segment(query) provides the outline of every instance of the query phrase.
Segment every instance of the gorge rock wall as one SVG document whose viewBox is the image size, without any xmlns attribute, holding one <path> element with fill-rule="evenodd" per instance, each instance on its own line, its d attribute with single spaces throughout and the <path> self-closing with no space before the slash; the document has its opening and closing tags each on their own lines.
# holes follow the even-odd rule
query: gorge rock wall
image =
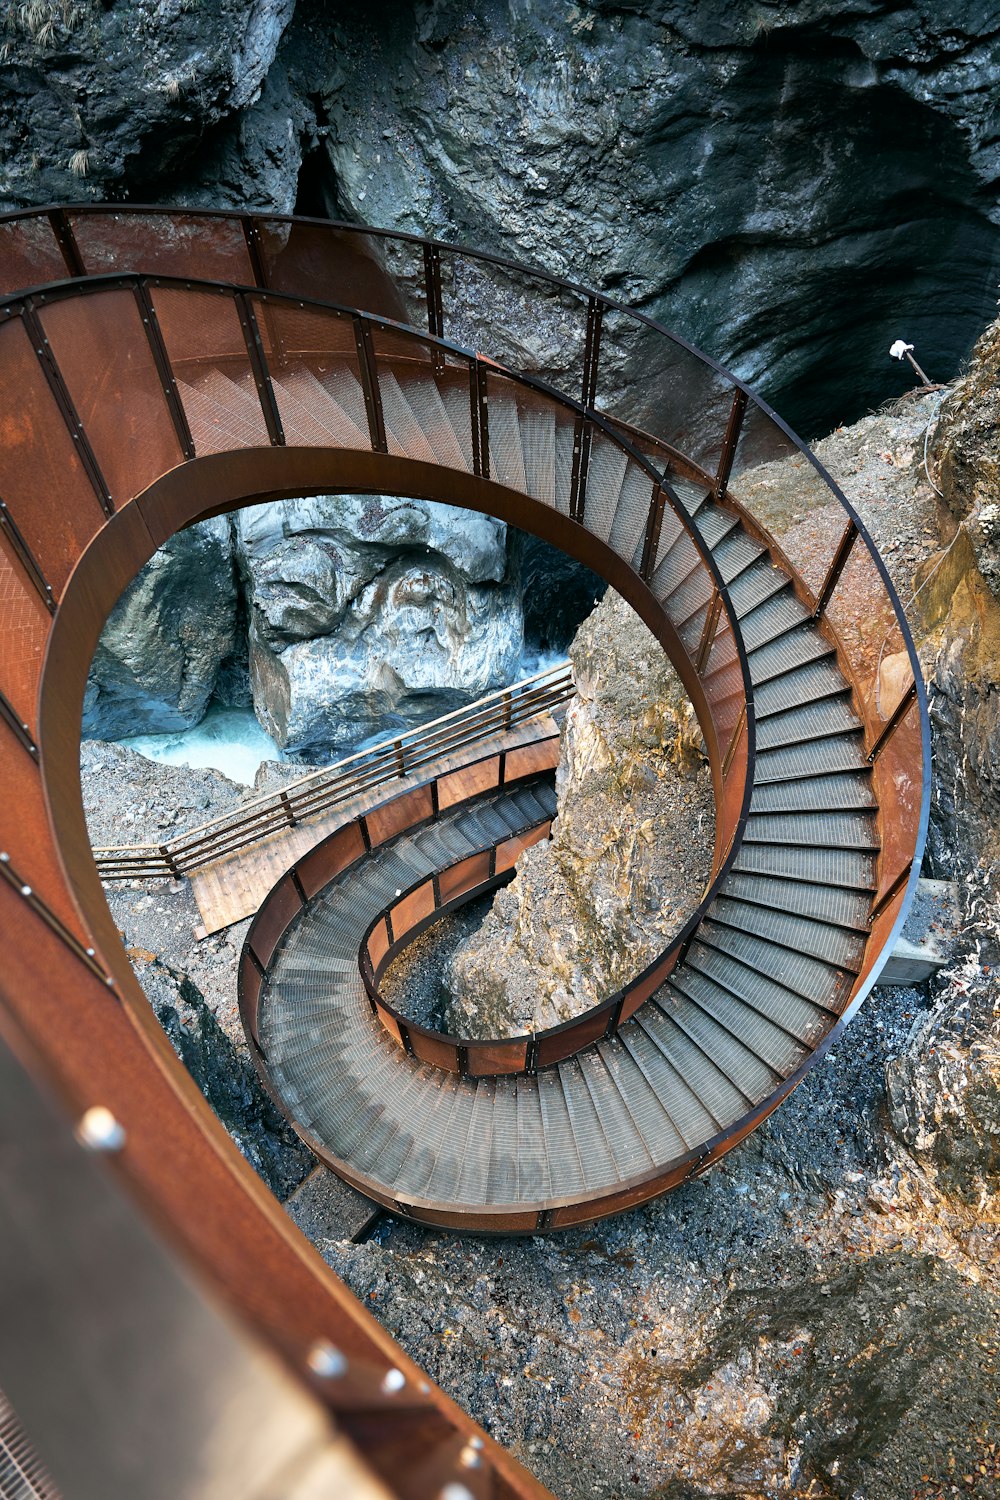
<svg viewBox="0 0 1000 1500">
<path fill-rule="evenodd" d="M 101 637 L 88 684 L 84 731 L 95 738 L 111 738 L 190 727 L 200 721 L 213 694 L 229 704 L 251 704 L 265 730 L 294 757 L 323 759 L 388 727 L 421 722 L 515 679 L 525 647 L 520 561 L 522 540 L 497 520 L 418 500 L 344 495 L 275 502 L 199 524 L 173 538 L 157 553 L 117 604 Z"/>
<path fill-rule="evenodd" d="M 933 378 L 950 378 L 989 314 L 998 261 L 996 86 L 999 17 L 983 0 L 900 6 L 873 0 L 762 0 L 754 6 L 669 0 L 564 5 L 554 0 L 395 0 L 372 11 L 316 0 L 229 0 L 209 6 L 190 0 L 42 0 L 10 9 L 0 76 L 0 202 L 13 205 L 85 198 L 185 202 L 325 213 L 457 239 L 528 260 L 641 306 L 761 386 L 788 419 L 812 436 L 903 388 L 907 376 L 884 355 L 895 336 L 911 339 Z M 510 342 L 525 362 L 552 360 L 531 319 L 522 318 Z M 661 401 L 672 388 L 665 373 L 652 396 Z M 644 350 L 630 373 L 649 372 Z M 459 309 L 448 332 L 463 334 Z"/>
</svg>

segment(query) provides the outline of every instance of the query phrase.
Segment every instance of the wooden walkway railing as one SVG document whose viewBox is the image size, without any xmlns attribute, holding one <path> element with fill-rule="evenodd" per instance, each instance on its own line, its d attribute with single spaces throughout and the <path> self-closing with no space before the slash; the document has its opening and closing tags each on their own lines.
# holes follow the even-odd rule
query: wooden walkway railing
<svg viewBox="0 0 1000 1500">
<path fill-rule="evenodd" d="M 404 777 L 462 747 L 475 744 L 551 711 L 573 695 L 573 681 L 569 662 L 562 662 L 441 717 L 351 755 L 328 768 L 305 775 L 282 790 L 255 799 L 232 811 L 160 844 L 98 847 L 93 852 L 102 880 L 115 880 L 181 877 L 283 829 L 292 828 L 365 791 Z"/>
</svg>

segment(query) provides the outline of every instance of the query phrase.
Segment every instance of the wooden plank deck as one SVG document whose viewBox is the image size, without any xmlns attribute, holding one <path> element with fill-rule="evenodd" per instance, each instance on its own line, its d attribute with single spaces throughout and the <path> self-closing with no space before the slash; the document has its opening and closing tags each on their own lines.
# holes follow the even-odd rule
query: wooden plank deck
<svg viewBox="0 0 1000 1500">
<path fill-rule="evenodd" d="M 350 798 L 293 828 L 279 831 L 245 849 L 239 850 L 188 875 L 202 921 L 193 934 L 200 940 L 255 913 L 272 885 L 311 849 L 345 823 L 394 796 L 427 781 L 431 775 L 439 775 L 491 755 L 558 733 L 558 723 L 547 713 L 508 732 L 463 747 L 416 772 Z"/>
</svg>

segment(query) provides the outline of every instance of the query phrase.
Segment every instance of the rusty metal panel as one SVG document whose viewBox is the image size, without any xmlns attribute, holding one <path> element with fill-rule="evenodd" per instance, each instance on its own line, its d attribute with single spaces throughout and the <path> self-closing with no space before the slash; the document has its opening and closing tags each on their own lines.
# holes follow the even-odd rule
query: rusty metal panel
<svg viewBox="0 0 1000 1500">
<path fill-rule="evenodd" d="M 359 824 L 355 821 L 348 824 L 329 837 L 302 858 L 297 867 L 297 872 L 307 898 L 311 898 L 331 880 L 364 854 L 366 847 Z"/>
<path fill-rule="evenodd" d="M 131 290 L 122 289 L 57 300 L 39 308 L 39 319 L 89 442 L 99 462 L 115 505 L 120 506 L 183 458 L 137 302 Z M 115 338 L 108 338 L 109 327 L 115 329 Z"/>
<path fill-rule="evenodd" d="M 496 787 L 499 783 L 500 756 L 493 756 L 437 778 L 438 803 L 441 810 Z"/>
<path fill-rule="evenodd" d="M 384 1005 L 376 1001 L 375 1007 L 378 1018 L 384 1028 L 401 1048 L 403 1047 L 403 1038 L 399 1023 L 394 1014 Z"/>
<path fill-rule="evenodd" d="M 0 493 L 42 573 L 58 597 L 78 556 L 104 523 L 105 516 L 25 328 L 18 317 L 0 325 Z"/>
<path fill-rule="evenodd" d="M 373 928 L 367 940 L 367 951 L 373 967 L 377 971 L 379 966 L 386 955 L 391 945 L 385 917 L 379 919 Z"/>
<path fill-rule="evenodd" d="M 391 908 L 390 915 L 394 940 L 398 942 L 418 923 L 433 913 L 435 905 L 433 880 L 429 879 L 400 900 Z"/>
<path fill-rule="evenodd" d="M 432 788 L 428 785 L 415 788 L 370 811 L 365 817 L 372 845 L 376 846 L 404 830 L 433 816 Z"/>
<path fill-rule="evenodd" d="M 485 850 L 480 853 L 474 854 L 447 869 L 440 872 L 438 879 L 441 901 L 444 905 L 462 894 L 489 880 L 491 872 L 491 851 Z"/>
<path fill-rule="evenodd" d="M 523 850 L 548 838 L 552 823 L 548 821 L 522 834 L 516 835 L 496 846 L 495 857 L 495 869 L 498 874 L 513 867 Z"/>
<path fill-rule="evenodd" d="M 266 966 L 286 929 L 303 906 L 291 874 L 286 874 L 275 885 L 268 900 L 260 910 L 254 922 L 251 937 L 251 944 L 258 959 Z"/>
<path fill-rule="evenodd" d="M 67 216 L 87 274 L 92 275 L 130 269 L 166 276 L 232 282 L 243 286 L 254 282 L 250 257 L 239 219 L 172 210 L 168 213 L 88 209 L 68 212 Z"/>
<path fill-rule="evenodd" d="M 529 745 L 520 746 L 508 751 L 505 758 L 504 779 L 505 784 L 550 769 L 555 769 L 559 762 L 560 742 L 558 736 L 535 742 Z"/>
<path fill-rule="evenodd" d="M 62 279 L 69 273 L 51 224 L 45 214 L 32 216 L 25 215 L 0 224 L 0 295 L 6 296 L 27 288 Z"/>
</svg>

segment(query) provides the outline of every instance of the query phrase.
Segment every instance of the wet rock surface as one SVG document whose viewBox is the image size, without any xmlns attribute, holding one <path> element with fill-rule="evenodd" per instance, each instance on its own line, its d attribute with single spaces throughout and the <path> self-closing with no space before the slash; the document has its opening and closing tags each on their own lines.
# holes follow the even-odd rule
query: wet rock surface
<svg viewBox="0 0 1000 1500">
<path fill-rule="evenodd" d="M 519 1033 L 554 1026 L 605 1000 L 661 953 L 700 899 L 710 873 L 715 830 L 710 776 L 696 719 L 680 683 L 653 636 L 621 597 L 609 591 L 578 633 L 570 649 L 576 692 L 566 712 L 557 778 L 559 812 L 550 838 L 523 853 L 513 883 L 499 890 L 488 918 L 451 959 L 449 1021 L 458 1034 L 485 1037 Z"/>
<path fill-rule="evenodd" d="M 103 631 L 90 670 L 84 707 L 83 734 L 108 738 L 188 728 L 200 722 L 218 684 L 220 671 L 237 646 L 237 595 L 228 517 L 219 517 L 174 535 L 154 556 L 120 598 Z"/>
<path fill-rule="evenodd" d="M 305 759 L 349 748 L 382 729 L 417 723 L 461 705 L 514 679 L 525 647 L 519 563 L 520 544 L 498 520 L 419 500 L 347 495 L 288 501 L 236 513 L 236 551 L 247 604 L 250 679 L 257 718 L 282 747 Z"/>
</svg>

